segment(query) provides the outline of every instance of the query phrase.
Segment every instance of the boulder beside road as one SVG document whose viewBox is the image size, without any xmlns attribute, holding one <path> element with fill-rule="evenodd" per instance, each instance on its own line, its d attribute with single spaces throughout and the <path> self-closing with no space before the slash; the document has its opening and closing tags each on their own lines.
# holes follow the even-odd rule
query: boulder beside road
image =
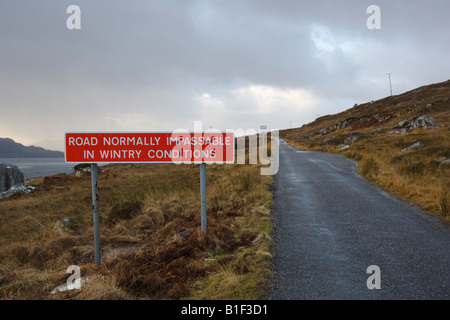
<svg viewBox="0 0 450 320">
<path fill-rule="evenodd" d="M 8 191 L 15 186 L 24 183 L 24 176 L 23 174 L 17 166 L 9 164 L 0 164 L 0 192 L 4 192 Z"/>
</svg>

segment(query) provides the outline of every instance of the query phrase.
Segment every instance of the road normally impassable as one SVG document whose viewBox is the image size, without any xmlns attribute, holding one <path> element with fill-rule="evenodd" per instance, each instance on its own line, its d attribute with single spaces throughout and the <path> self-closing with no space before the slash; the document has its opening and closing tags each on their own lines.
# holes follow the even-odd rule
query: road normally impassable
<svg viewBox="0 0 450 320">
<path fill-rule="evenodd" d="M 426 213 L 360 177 L 356 172 L 356 163 L 340 156 L 324 153 L 300 151 L 281 140 L 280 147 L 280 166 L 274 183 L 274 278 L 270 298 L 275 300 L 330 299 L 450 299 L 450 224 Z M 372 268 L 368 270 L 369 266 L 378 266 L 379 272 Z"/>
</svg>

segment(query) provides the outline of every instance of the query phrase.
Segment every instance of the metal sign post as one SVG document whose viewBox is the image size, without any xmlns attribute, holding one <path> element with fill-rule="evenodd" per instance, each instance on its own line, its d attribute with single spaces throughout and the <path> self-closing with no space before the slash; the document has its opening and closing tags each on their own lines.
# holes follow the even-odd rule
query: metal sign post
<svg viewBox="0 0 450 320">
<path fill-rule="evenodd" d="M 91 166 L 92 188 L 93 217 L 94 225 L 94 237 L 95 253 L 95 257 L 96 265 L 99 266 L 101 257 L 100 254 L 100 242 L 99 221 L 98 206 L 99 200 L 98 196 L 99 192 L 98 183 L 98 169 L 96 163 L 92 163 Z"/>
<path fill-rule="evenodd" d="M 207 227 L 207 223 L 206 204 L 206 164 L 201 162 L 200 167 L 200 183 L 201 203 L 201 229 L 202 231 L 206 231 Z"/>
<path fill-rule="evenodd" d="M 201 230 L 206 231 L 207 227 L 206 190 L 206 163 L 226 163 L 233 164 L 235 160 L 235 141 L 233 132 L 200 132 L 193 133 L 183 130 L 182 131 L 166 132 L 90 132 L 79 133 L 73 132 L 65 134 L 65 162 L 70 163 L 90 163 L 92 178 L 92 194 L 94 229 L 95 253 L 96 264 L 100 266 L 100 243 L 98 199 L 99 190 L 98 185 L 98 171 L 97 163 L 149 163 L 200 164 L 201 221 Z"/>
</svg>

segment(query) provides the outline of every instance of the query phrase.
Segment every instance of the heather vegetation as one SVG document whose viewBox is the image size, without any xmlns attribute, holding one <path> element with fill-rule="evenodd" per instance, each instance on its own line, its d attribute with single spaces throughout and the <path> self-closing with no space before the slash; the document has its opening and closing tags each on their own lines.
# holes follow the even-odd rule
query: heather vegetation
<svg viewBox="0 0 450 320">
<path fill-rule="evenodd" d="M 33 179 L 32 184 L 38 189 L 29 194 L 17 194 L 0 200 L 0 298 L 5 299 L 257 299 L 264 296 L 271 271 L 270 237 L 272 224 L 270 210 L 272 177 L 260 176 L 259 165 L 207 165 L 207 232 L 200 230 L 199 165 L 147 164 L 123 165 L 105 165 L 99 175 L 100 199 L 100 225 L 102 260 L 101 266 L 95 266 L 90 175 L 88 171 L 82 174 L 59 175 Z M 63 271 L 70 265 L 79 265 L 83 279 L 88 279 L 80 289 L 50 294 L 57 286 L 65 284 L 69 276 Z"/>
</svg>

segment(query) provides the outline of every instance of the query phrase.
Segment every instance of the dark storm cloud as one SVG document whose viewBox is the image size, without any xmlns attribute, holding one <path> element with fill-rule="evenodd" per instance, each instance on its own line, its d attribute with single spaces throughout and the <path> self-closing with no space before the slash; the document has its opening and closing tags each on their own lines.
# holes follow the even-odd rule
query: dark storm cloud
<svg viewBox="0 0 450 320">
<path fill-rule="evenodd" d="M 446 55 L 450 47 L 448 14 L 450 7 L 447 0 L 421 1 L 382 1 L 328 0 L 310 1 L 290 0 L 166 1 L 31 1 L 3 0 L 0 4 L 0 111 L 0 136 L 10 136 L 26 143 L 60 138 L 65 130 L 172 130 L 181 126 L 191 128 L 194 120 L 205 120 L 205 126 L 213 125 L 222 128 L 256 127 L 267 121 L 270 127 L 286 127 L 291 120 L 297 125 L 313 119 L 317 114 L 334 113 L 365 101 L 381 98 L 388 94 L 387 72 L 392 72 L 396 93 L 424 84 L 446 80 L 449 61 Z M 382 15 L 382 30 L 368 30 L 366 8 L 372 4 L 380 5 Z M 73 3 L 81 8 L 81 30 L 66 29 L 67 7 Z"/>
</svg>

